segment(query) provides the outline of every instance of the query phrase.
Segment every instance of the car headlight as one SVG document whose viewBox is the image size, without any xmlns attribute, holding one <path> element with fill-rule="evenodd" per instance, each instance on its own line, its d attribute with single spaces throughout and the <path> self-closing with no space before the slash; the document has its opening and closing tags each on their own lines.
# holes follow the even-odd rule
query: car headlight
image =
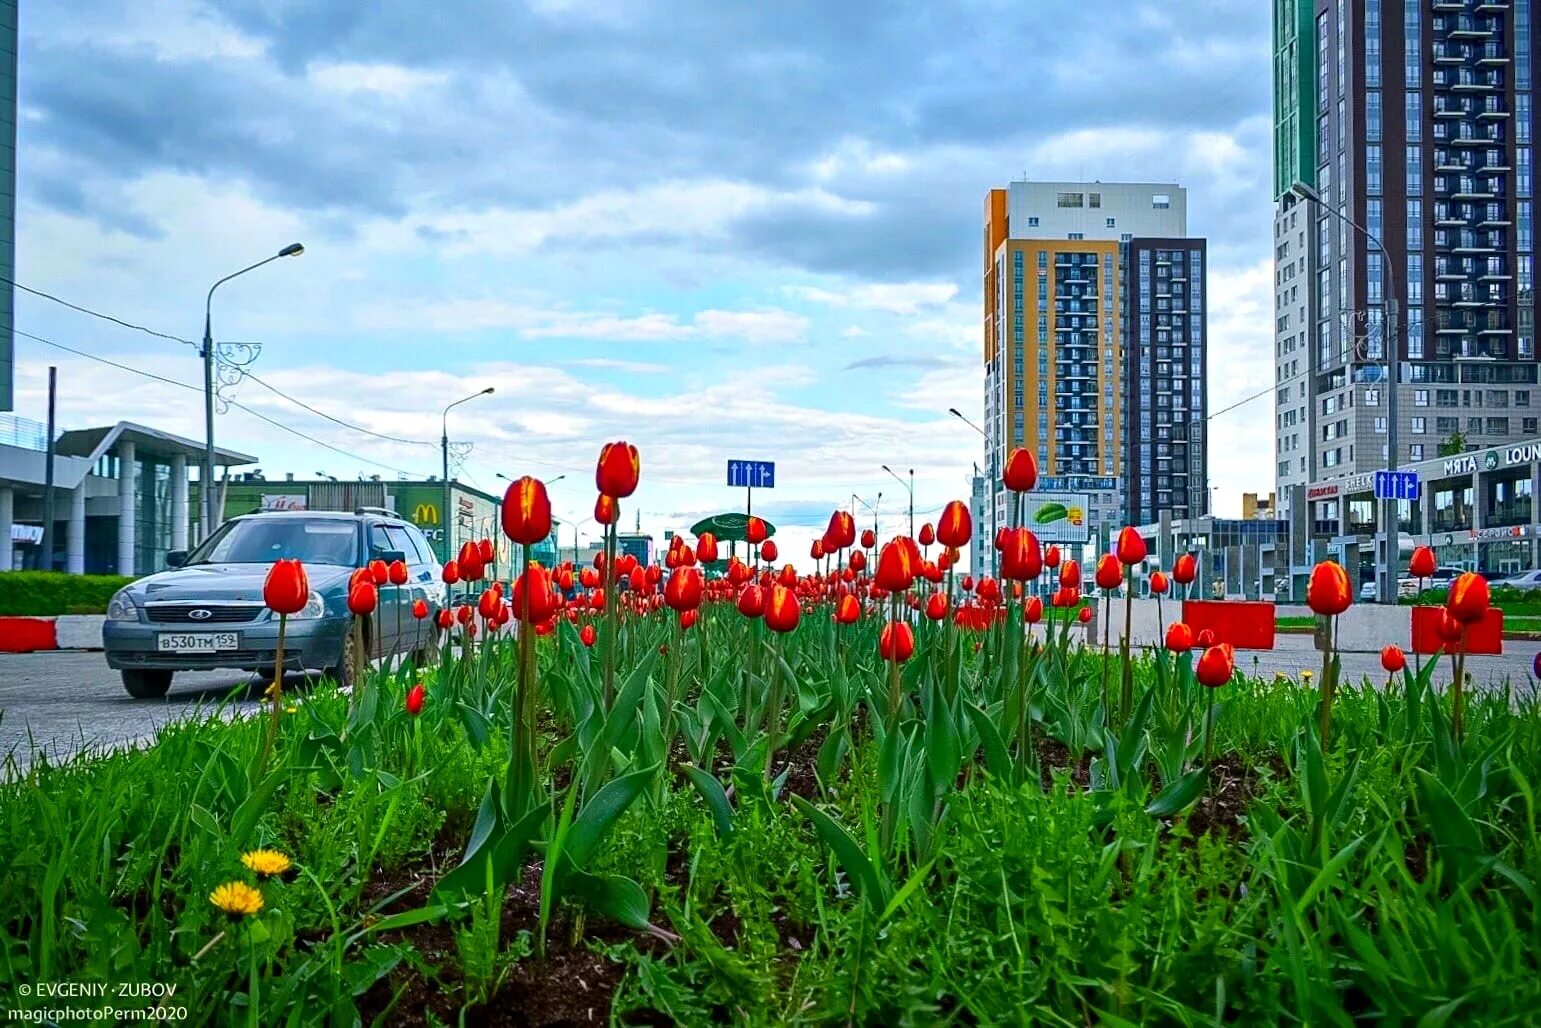
<svg viewBox="0 0 1541 1028">
<path fill-rule="evenodd" d="M 302 610 L 289 616 L 289 620 L 303 620 L 321 618 L 325 613 L 325 605 L 321 594 L 312 590 L 305 606 Z"/>
<path fill-rule="evenodd" d="M 110 621 L 132 621 L 137 622 L 139 618 L 138 608 L 129 597 L 127 589 L 122 589 L 113 595 L 107 607 L 106 619 Z"/>
</svg>

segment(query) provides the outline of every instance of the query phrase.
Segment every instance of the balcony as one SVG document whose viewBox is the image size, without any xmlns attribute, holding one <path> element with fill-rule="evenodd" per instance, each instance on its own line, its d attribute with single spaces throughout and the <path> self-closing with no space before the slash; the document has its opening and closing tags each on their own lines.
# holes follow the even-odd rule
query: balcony
<svg viewBox="0 0 1541 1028">
<path fill-rule="evenodd" d="M 1510 59 L 1504 48 L 1496 44 L 1488 43 L 1481 48 L 1478 55 L 1478 64 L 1483 66 L 1506 65 Z"/>
<path fill-rule="evenodd" d="M 1433 59 L 1436 64 L 1464 64 L 1466 60 L 1467 49 L 1463 46 L 1439 42 L 1435 42 L 1432 49 L 1433 53 Z"/>
<path fill-rule="evenodd" d="M 1463 118 L 1475 113 L 1475 107 L 1469 103 L 1450 103 L 1437 100 L 1432 114 L 1436 119 Z"/>
<path fill-rule="evenodd" d="M 1492 23 L 1487 19 L 1461 15 L 1453 17 L 1445 16 L 1442 26 L 1436 18 L 1435 32 L 1445 31 L 1449 40 L 1465 39 L 1476 40 L 1486 40 L 1494 33 Z"/>
</svg>

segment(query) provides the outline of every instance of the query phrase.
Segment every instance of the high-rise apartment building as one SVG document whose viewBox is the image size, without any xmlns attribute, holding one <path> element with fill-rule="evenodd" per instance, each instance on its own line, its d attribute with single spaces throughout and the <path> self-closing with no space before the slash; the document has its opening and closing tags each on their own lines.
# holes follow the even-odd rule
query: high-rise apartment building
<svg viewBox="0 0 1541 1028">
<path fill-rule="evenodd" d="M 1536 435 L 1541 408 L 1534 337 L 1533 57 L 1537 40 L 1530 0 L 1275 0 L 1276 485 L 1286 508 L 1291 486 L 1385 467 L 1388 459 L 1388 355 L 1398 363 L 1398 464 L 1434 457 L 1444 443 L 1478 449 Z"/>
<path fill-rule="evenodd" d="M 1000 470 L 1013 447 L 1024 446 L 1038 457 L 1043 490 L 1083 497 L 1092 540 L 1100 542 L 1133 512 L 1179 503 L 1195 514 L 1205 510 L 1203 351 L 1204 243 L 1186 238 L 1186 191 L 1174 184 L 1019 182 L 987 193 L 983 237 L 986 471 L 992 493 L 986 505 L 989 537 L 1010 519 L 1008 498 L 1000 488 Z"/>
</svg>

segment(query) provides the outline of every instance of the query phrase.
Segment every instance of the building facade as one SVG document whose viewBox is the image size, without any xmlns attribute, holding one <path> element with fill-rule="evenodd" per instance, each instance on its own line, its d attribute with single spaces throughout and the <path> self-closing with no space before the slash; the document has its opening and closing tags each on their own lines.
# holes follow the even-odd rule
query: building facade
<svg viewBox="0 0 1541 1028">
<path fill-rule="evenodd" d="M 987 498 L 983 526 L 986 539 L 1013 517 L 999 474 L 1011 449 L 1023 446 L 1036 455 L 1041 474 L 1068 493 L 1084 496 L 1090 539 L 1101 546 L 1139 500 L 1132 493 L 1149 479 L 1151 503 L 1159 505 L 1162 492 L 1174 503 L 1173 428 L 1203 423 L 1203 245 L 1186 237 L 1186 191 L 1177 185 L 1148 183 L 1081 183 L 1016 181 L 986 194 L 983 230 L 983 319 Z M 1184 503 L 1203 503 L 1205 465 L 1201 430 L 1196 464 L 1184 438 L 1182 498 Z M 1164 259 L 1183 254 L 1183 278 L 1188 279 L 1197 243 L 1198 281 L 1179 283 Z M 1144 414 L 1151 430 L 1141 436 L 1138 471 L 1126 459 Z M 1162 388 L 1183 386 L 1180 418 L 1169 394 L 1163 412 Z M 1199 348 L 1198 393 L 1193 390 L 1192 340 Z M 1150 365 L 1150 389 L 1135 383 L 1146 360 Z M 1182 366 L 1158 353 L 1183 348 Z M 1197 469 L 1197 495 L 1190 478 Z"/>
<path fill-rule="evenodd" d="M 1398 464 L 1433 458 L 1443 444 L 1479 450 L 1534 436 L 1540 411 L 1534 334 L 1533 54 L 1537 43 L 1532 0 L 1274 0 L 1276 326 L 1276 482 L 1286 517 L 1296 485 L 1384 468 L 1389 458 L 1388 360 L 1397 368 Z M 1321 201 L 1302 199 L 1293 190 L 1297 183 Z"/>
<path fill-rule="evenodd" d="M 1127 365 L 1126 519 L 1135 525 L 1150 522 L 1167 510 L 1176 518 L 1195 518 L 1208 513 L 1207 462 L 1207 320 L 1205 316 L 1206 246 L 1204 239 L 1137 238 L 1125 244 L 1125 358 Z"/>
</svg>

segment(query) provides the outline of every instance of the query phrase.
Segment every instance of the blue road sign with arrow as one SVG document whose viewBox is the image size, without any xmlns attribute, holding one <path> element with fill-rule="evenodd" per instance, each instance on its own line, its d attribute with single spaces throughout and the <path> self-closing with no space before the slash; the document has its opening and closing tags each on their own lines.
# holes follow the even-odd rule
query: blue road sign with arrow
<svg viewBox="0 0 1541 1028">
<path fill-rule="evenodd" d="M 775 488 L 775 463 L 770 461 L 740 460 L 728 460 L 727 465 L 727 485 L 731 487 L 768 488 Z"/>
<path fill-rule="evenodd" d="M 1420 488 L 1418 476 L 1415 471 L 1381 471 L 1374 472 L 1374 497 L 1379 500 L 1415 500 L 1419 498 Z"/>
</svg>

